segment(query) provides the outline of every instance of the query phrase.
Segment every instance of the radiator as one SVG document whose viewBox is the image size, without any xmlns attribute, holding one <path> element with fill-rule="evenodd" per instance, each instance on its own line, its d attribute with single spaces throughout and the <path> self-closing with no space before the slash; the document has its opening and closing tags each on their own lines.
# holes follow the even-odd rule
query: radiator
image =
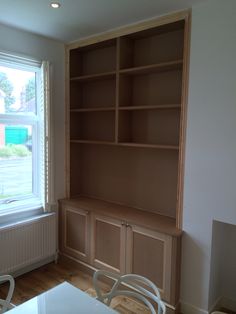
<svg viewBox="0 0 236 314">
<path fill-rule="evenodd" d="M 52 256 L 56 256 L 56 217 L 55 212 L 51 214 L 47 214 L 21 222 L 16 225 L 7 226 L 0 229 L 0 274 L 14 273 L 22 269 L 46 259 Z"/>
</svg>

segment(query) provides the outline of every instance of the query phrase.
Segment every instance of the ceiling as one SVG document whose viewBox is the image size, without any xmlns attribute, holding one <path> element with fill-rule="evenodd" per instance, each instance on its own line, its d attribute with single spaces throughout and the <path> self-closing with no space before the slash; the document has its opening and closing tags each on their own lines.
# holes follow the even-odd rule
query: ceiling
<svg viewBox="0 0 236 314">
<path fill-rule="evenodd" d="M 125 25 L 131 24 L 160 15 L 175 11 L 182 10 L 205 0 L 56 0 L 61 3 L 60 9 L 51 9 L 49 0 L 0 0 L 0 23 L 4 24 L 45 36 L 51 38 L 67 43 L 73 41 Z"/>
</svg>

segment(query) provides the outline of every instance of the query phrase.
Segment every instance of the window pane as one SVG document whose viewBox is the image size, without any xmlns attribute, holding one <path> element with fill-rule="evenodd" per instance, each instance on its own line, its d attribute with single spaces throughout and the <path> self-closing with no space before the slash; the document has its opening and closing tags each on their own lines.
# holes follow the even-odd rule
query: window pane
<svg viewBox="0 0 236 314">
<path fill-rule="evenodd" d="M 35 72 L 16 69 L 0 66 L 0 113 L 3 114 L 5 113 L 10 114 L 36 114 L 36 77 Z"/>
<path fill-rule="evenodd" d="M 12 125 L 2 124 L 0 123 L 0 197 L 0 210 L 5 207 L 4 205 L 21 199 L 33 193 L 32 168 L 32 126 L 28 125 Z"/>
</svg>

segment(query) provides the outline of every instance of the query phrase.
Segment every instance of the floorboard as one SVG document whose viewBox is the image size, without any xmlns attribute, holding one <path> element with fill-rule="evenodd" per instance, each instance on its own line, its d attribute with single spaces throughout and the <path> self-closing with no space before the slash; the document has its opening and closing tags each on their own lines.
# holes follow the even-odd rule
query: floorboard
<svg viewBox="0 0 236 314">
<path fill-rule="evenodd" d="M 51 263 L 16 278 L 15 281 L 15 289 L 12 301 L 13 304 L 18 305 L 48 290 L 65 281 L 66 281 L 91 295 L 93 297 L 95 297 L 95 292 L 93 288 L 92 279 L 91 275 L 88 274 L 81 271 L 77 263 L 70 262 L 65 260 L 59 260 L 57 264 Z M 125 314 L 147 314 L 150 312 L 141 304 L 124 297 L 117 297 L 117 300 L 114 300 L 112 306 L 118 313 Z M 8 288 L 7 284 L 0 285 L 0 298 L 5 298 Z M 110 288 L 105 284 L 101 284 L 104 291 L 106 291 Z"/>
<path fill-rule="evenodd" d="M 92 287 L 92 280 L 91 276 L 80 271 L 79 269 L 64 261 L 59 261 L 57 264 L 53 263 L 48 264 L 35 270 L 23 275 L 16 278 L 15 281 L 15 289 L 13 298 L 12 302 L 17 305 L 18 305 L 48 290 L 65 281 L 67 281 L 77 287 L 84 291 Z M 0 296 L 1 298 L 5 296 L 7 292 L 7 285 L 0 285 Z"/>
</svg>

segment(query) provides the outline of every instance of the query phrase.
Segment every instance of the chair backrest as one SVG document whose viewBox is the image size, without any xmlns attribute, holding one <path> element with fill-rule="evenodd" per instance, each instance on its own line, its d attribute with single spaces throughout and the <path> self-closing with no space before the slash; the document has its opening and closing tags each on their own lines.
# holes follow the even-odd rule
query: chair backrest
<svg viewBox="0 0 236 314">
<path fill-rule="evenodd" d="M 7 296 L 5 300 L 1 299 L 0 300 L 0 314 L 4 313 L 8 310 L 12 308 L 11 301 L 13 294 L 15 286 L 15 282 L 13 277 L 9 275 L 4 275 L 0 276 L 0 283 L 2 283 L 8 281 L 9 281 L 9 285 L 10 284 Z"/>
<path fill-rule="evenodd" d="M 121 276 L 107 271 L 99 270 L 94 273 L 93 280 L 94 287 L 97 294 L 97 299 L 102 302 L 109 306 L 113 298 L 120 295 L 132 297 L 143 302 L 150 310 L 152 314 L 166 314 L 166 309 L 165 305 L 161 299 L 159 291 L 157 287 L 148 279 L 144 277 L 137 275 L 133 274 L 129 274 Z M 114 283 L 111 289 L 108 293 L 102 293 L 102 292 L 99 286 L 98 281 L 100 276 L 106 277 L 113 280 Z M 154 301 L 158 306 L 158 311 L 157 313 L 153 305 L 150 300 Z M 151 290 L 147 290 L 145 287 L 149 288 Z"/>
</svg>

